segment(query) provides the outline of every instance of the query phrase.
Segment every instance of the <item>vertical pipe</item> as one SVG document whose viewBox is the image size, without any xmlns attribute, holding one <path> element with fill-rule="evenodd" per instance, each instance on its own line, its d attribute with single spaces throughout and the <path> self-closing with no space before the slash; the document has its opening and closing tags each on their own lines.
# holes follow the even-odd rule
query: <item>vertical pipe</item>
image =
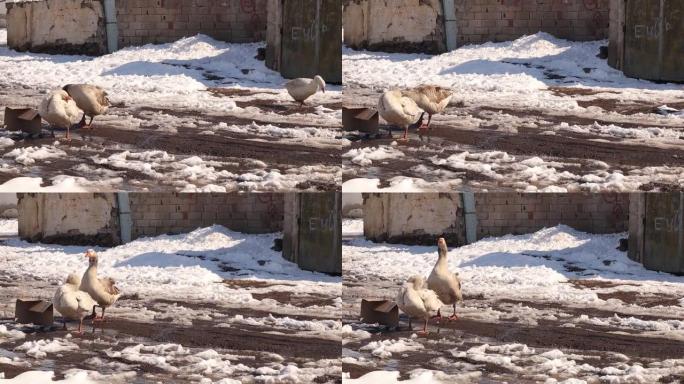
<svg viewBox="0 0 684 384">
<path fill-rule="evenodd" d="M 679 192 L 678 228 L 678 249 L 675 257 L 680 260 L 676 270 L 671 272 L 678 273 L 684 273 L 684 192 Z"/>
<path fill-rule="evenodd" d="M 315 29 L 315 58 L 314 60 L 316 68 L 315 73 L 311 74 L 312 77 L 316 75 L 322 74 L 321 67 L 320 57 L 321 41 L 321 0 L 317 0 L 316 3 Z"/>
<path fill-rule="evenodd" d="M 458 44 L 458 32 L 456 16 L 456 12 L 454 0 L 443 0 L 443 16 L 447 50 L 451 51 L 456 49 Z"/>
<path fill-rule="evenodd" d="M 129 196 L 127 192 L 118 192 L 117 195 L 117 202 L 119 218 L 120 234 L 121 243 L 124 244 L 131 242 L 132 223 Z"/>
<path fill-rule="evenodd" d="M 118 50 L 118 29 L 116 13 L 116 0 L 104 0 L 104 9 L 106 24 L 106 29 L 107 45 L 108 53 L 112 53 Z"/>
<path fill-rule="evenodd" d="M 464 210 L 465 232 L 465 236 L 466 244 L 471 244 L 477 241 L 477 216 L 475 206 L 475 197 L 473 192 L 462 192 L 462 199 Z"/>
<path fill-rule="evenodd" d="M 664 51 L 665 33 L 666 35 L 665 26 L 665 0 L 660 0 L 660 4 L 658 26 L 658 46 L 657 69 L 657 80 L 663 80 L 663 67 Z"/>
</svg>

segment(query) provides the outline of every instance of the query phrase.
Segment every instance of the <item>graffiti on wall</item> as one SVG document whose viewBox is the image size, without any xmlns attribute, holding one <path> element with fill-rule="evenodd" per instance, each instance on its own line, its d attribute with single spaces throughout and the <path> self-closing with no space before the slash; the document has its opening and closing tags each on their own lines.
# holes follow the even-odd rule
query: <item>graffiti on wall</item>
<svg viewBox="0 0 684 384">
<path fill-rule="evenodd" d="M 311 232 L 333 232 L 336 228 L 336 217 L 332 212 L 329 216 L 323 217 L 310 217 L 308 221 L 308 230 Z"/>
<path fill-rule="evenodd" d="M 666 232 L 670 233 L 679 231 L 680 223 L 680 214 L 679 210 L 673 212 L 671 216 L 661 216 L 655 217 L 654 222 L 654 232 Z"/>
</svg>

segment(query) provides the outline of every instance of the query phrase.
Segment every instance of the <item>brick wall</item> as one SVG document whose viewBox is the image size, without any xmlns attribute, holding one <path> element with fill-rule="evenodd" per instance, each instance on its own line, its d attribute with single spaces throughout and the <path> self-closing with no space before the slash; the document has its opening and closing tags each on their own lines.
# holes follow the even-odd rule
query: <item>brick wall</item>
<svg viewBox="0 0 684 384">
<path fill-rule="evenodd" d="M 268 233 L 281 231 L 283 226 L 283 220 L 284 198 L 283 194 L 171 194 L 158 193 L 130 193 L 131 215 L 133 223 L 132 234 L 133 240 L 142 236 L 153 236 L 168 233 L 185 233 L 203 227 L 219 224 L 235 231 L 247 233 Z"/>
<path fill-rule="evenodd" d="M 585 232 L 599 234 L 624 232 L 628 230 L 630 194 L 532 194 L 510 193 L 475 193 L 475 209 L 477 221 L 476 234 L 477 239 L 493 236 L 533 233 L 541 229 L 563 224 Z M 438 236 L 448 237 L 448 243 L 455 246 L 464 244 L 466 238 L 465 207 L 460 194 L 456 193 L 410 194 L 375 194 L 364 194 L 364 235 L 368 240 L 409 244 L 414 243 L 432 245 Z"/>
<path fill-rule="evenodd" d="M 264 40 L 266 32 L 267 4 L 266 0 L 127 0 L 117 2 L 117 19 L 119 27 L 119 41 L 120 47 L 150 43 L 160 43 L 171 42 L 183 37 L 192 36 L 200 33 L 208 35 L 219 40 L 238 43 L 259 41 Z"/>
<path fill-rule="evenodd" d="M 477 239 L 492 236 L 499 236 L 507 234 L 522 234 L 534 232 L 545 227 L 552 227 L 562 223 L 581 231 L 592 233 L 614 233 L 627 231 L 628 227 L 629 205 L 629 194 L 500 194 L 496 193 L 488 194 L 476 194 L 476 209 L 478 221 Z"/>
<path fill-rule="evenodd" d="M 458 39 L 459 45 L 468 44 L 477 44 L 489 41 L 506 41 L 541 31 L 550 33 L 557 37 L 572 40 L 593 40 L 606 38 L 608 34 L 609 14 L 609 0 L 456 0 L 456 15 L 459 34 Z"/>
</svg>

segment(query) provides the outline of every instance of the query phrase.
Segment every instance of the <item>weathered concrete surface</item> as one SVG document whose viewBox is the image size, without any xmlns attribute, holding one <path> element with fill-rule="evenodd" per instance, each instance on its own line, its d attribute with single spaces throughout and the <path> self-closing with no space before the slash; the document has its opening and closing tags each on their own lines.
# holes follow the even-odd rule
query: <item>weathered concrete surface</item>
<svg viewBox="0 0 684 384">
<path fill-rule="evenodd" d="M 4 0 L 0 0 L 0 28 L 5 28 L 6 26 L 6 12 L 7 14 L 6 5 L 6 1 Z"/>
<path fill-rule="evenodd" d="M 94 0 L 42 0 L 37 1 L 14 3 L 7 4 L 7 20 L 8 46 L 19 51 L 26 51 L 51 53 L 99 55 L 106 52 L 106 42 L 102 2 Z"/>
<path fill-rule="evenodd" d="M 444 236 L 450 245 L 461 245 L 465 243 L 465 238 L 461 195 L 457 193 L 425 193 L 415 194 L 411 193 L 383 194 L 376 193 L 372 194 L 364 194 L 364 236 L 373 241 L 381 242 L 434 245 L 437 237 Z"/>
<path fill-rule="evenodd" d="M 370 50 L 428 52 L 437 53 L 445 50 L 444 32 L 442 20 L 442 6 L 440 0 L 406 0 L 384 1 L 350 0 L 345 2 L 343 18 L 345 44 L 354 48 L 366 48 Z"/>
<path fill-rule="evenodd" d="M 19 214 L 19 235 L 22 239 L 33 242 L 87 245 L 96 244 L 106 246 L 116 245 L 119 241 L 118 215 L 112 214 L 116 209 L 116 194 L 54 194 L 42 193 L 40 194 L 19 194 L 18 210 Z"/>
<path fill-rule="evenodd" d="M 285 259 L 295 263 L 302 269 L 337 275 L 342 275 L 341 234 L 341 193 L 286 193 L 284 202 L 283 255 Z"/>
</svg>

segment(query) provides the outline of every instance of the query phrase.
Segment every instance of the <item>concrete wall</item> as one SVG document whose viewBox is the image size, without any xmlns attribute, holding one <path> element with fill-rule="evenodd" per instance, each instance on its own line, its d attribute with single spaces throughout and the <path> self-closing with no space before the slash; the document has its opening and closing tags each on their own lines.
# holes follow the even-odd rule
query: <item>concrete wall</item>
<svg viewBox="0 0 684 384">
<path fill-rule="evenodd" d="M 283 227 L 283 204 L 284 198 L 282 194 L 196 194 L 130 193 L 129 198 L 132 223 L 131 239 L 164 234 L 177 234 L 189 232 L 199 228 L 219 224 L 235 231 L 246 233 L 269 233 L 281 231 Z M 120 244 L 121 233 L 117 195 L 113 193 L 97 194 L 42 194 L 19 194 L 19 234 L 22 239 L 47 243 L 72 244 L 97 244 L 105 246 Z"/>
<path fill-rule="evenodd" d="M 364 236 L 372 241 L 381 242 L 415 244 L 434 244 L 435 238 L 439 236 L 444 236 L 449 244 L 460 245 L 465 244 L 465 239 L 462 202 L 461 195 L 456 193 L 422 193 L 418 194 L 406 193 L 374 193 L 364 195 Z"/>
<path fill-rule="evenodd" d="M 495 236 L 532 233 L 544 228 L 564 224 L 589 233 L 614 233 L 627 231 L 628 227 L 630 198 L 628 194 L 531 194 L 509 193 L 479 193 L 474 195 L 477 222 L 476 231 L 476 239 Z M 449 244 L 460 245 L 465 243 L 465 219 L 461 195 L 456 193 L 450 194 L 364 194 L 364 236 L 370 240 L 411 244 L 416 243 L 432 245 L 437 236 L 446 236 Z"/>
<path fill-rule="evenodd" d="M 152 43 L 165 43 L 201 33 L 223 41 L 239 43 L 265 40 L 266 28 L 267 0 L 120 0 L 116 2 L 119 33 L 119 47 Z M 8 3 L 8 45 L 12 48 L 21 51 L 53 53 L 99 55 L 106 53 L 106 31 L 102 0 L 39 0 Z"/>
<path fill-rule="evenodd" d="M 223 41 L 240 43 L 264 40 L 266 31 L 267 0 L 126 0 L 117 2 L 117 19 L 119 26 L 119 41 L 120 47 L 150 43 L 160 43 L 176 41 L 180 38 L 194 35 L 201 33 Z"/>
<path fill-rule="evenodd" d="M 602 39 L 608 37 L 609 13 L 609 0 L 454 0 L 458 45 L 478 44 L 490 41 L 508 41 L 540 31 L 547 32 L 561 38 L 580 41 Z M 432 53 L 446 50 L 443 22 L 442 0 L 407 0 L 387 1 L 345 0 L 344 21 L 345 42 L 349 47 L 385 51 L 418 52 Z"/>
<path fill-rule="evenodd" d="M 437 53 L 445 50 L 445 40 L 442 19 L 442 6 L 440 0 L 394 0 L 390 1 L 346 0 L 344 4 L 343 22 L 344 26 L 344 40 L 346 45 L 354 48 L 393 52 L 393 51 L 408 52 L 424 52 Z"/>
<path fill-rule="evenodd" d="M 18 208 L 19 212 L 18 224 L 20 238 L 34 242 L 87 245 L 96 244 L 106 246 L 116 245 L 119 241 L 118 215 L 113 214 L 116 210 L 116 196 L 112 194 L 44 194 L 19 194 Z"/>
<path fill-rule="evenodd" d="M 104 12 L 101 2 L 97 0 L 41 0 L 28 2 L 12 3 L 7 3 L 7 24 L 8 46 L 16 50 L 48 53 L 100 55 L 106 52 Z"/>
<path fill-rule="evenodd" d="M 625 11 L 625 0 L 610 0 L 609 29 L 609 51 L 608 64 L 614 68 L 622 70 L 623 66 L 624 52 L 624 45 Z"/>
<path fill-rule="evenodd" d="M 478 44 L 489 41 L 504 41 L 513 40 L 525 35 L 533 34 L 539 31 L 547 32 L 559 38 L 581 41 L 602 39 L 607 37 L 609 20 L 609 0 L 456 0 L 456 16 L 459 33 L 458 40 L 459 45 L 470 44 Z"/>
<path fill-rule="evenodd" d="M 7 13 L 6 6 L 6 1 L 4 0 L 0 0 L 0 28 L 5 28 L 6 26 L 6 11 Z"/>
<path fill-rule="evenodd" d="M 477 235 L 478 239 L 490 236 L 501 236 L 507 234 L 522 234 L 535 232 L 545 227 L 550 227 L 560 224 L 568 225 L 578 230 L 590 233 L 614 233 L 627 231 L 628 227 L 629 205 L 629 194 L 483 194 L 475 194 L 478 224 Z"/>
<path fill-rule="evenodd" d="M 153 236 L 169 233 L 186 233 L 201 227 L 205 227 L 217 224 L 222 225 L 232 230 L 245 233 L 269 233 L 281 231 L 283 227 L 283 204 L 284 198 L 282 194 L 178 194 L 156 193 L 129 193 L 133 224 L 132 233 L 132 240 L 144 236 Z"/>
</svg>

